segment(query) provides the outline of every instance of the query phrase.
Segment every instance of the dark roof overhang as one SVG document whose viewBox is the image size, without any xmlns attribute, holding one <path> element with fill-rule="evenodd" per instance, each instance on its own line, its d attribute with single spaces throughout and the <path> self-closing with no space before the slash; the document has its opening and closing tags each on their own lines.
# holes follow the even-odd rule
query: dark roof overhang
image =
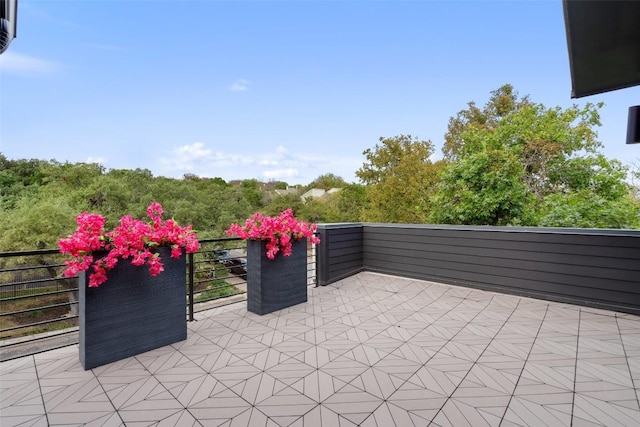
<svg viewBox="0 0 640 427">
<path fill-rule="evenodd" d="M 629 87 L 640 84 L 640 0 L 563 0 L 564 14 L 572 84 L 571 98 L 576 98 Z"/>
<path fill-rule="evenodd" d="M 8 47 L 12 40 L 16 37 L 17 27 L 17 0 L 0 0 L 0 54 L 2 54 Z"/>
</svg>

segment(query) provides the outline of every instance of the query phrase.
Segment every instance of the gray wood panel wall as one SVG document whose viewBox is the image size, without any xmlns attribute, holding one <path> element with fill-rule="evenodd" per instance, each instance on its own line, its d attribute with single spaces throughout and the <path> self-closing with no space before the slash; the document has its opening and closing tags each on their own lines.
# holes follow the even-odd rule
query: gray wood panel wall
<svg viewBox="0 0 640 427">
<path fill-rule="evenodd" d="M 444 226 L 384 224 L 357 224 L 362 230 L 362 269 L 489 290 L 640 314 L 640 231 L 535 228 Z M 321 284 L 333 282 L 330 264 L 341 257 L 333 255 L 332 239 L 339 239 L 337 234 L 344 232 L 344 228 L 336 229 L 328 242 L 328 275 Z M 353 271 L 360 271 L 352 265 Z M 322 252 L 319 256 L 322 264 Z"/>
<path fill-rule="evenodd" d="M 363 270 L 363 241 L 362 243 L 363 229 L 362 224 L 358 223 L 350 223 L 348 224 L 318 224 L 318 234 L 320 241 L 317 250 L 318 265 L 317 266 L 317 276 L 318 284 L 323 286 L 354 274 Z"/>
</svg>

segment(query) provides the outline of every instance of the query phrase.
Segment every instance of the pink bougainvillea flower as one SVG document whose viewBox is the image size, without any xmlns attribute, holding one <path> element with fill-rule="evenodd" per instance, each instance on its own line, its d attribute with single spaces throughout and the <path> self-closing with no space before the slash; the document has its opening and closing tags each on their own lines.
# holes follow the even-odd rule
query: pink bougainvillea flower
<svg viewBox="0 0 640 427">
<path fill-rule="evenodd" d="M 173 258 L 179 258 L 182 254 L 182 249 L 180 246 L 176 245 L 174 245 L 173 247 L 172 245 L 171 256 Z"/>
<path fill-rule="evenodd" d="M 114 268 L 120 259 L 130 259 L 131 264 L 138 266 L 147 265 L 152 276 L 158 275 L 164 270 L 162 262 L 157 252 L 152 252 L 159 246 L 171 247 L 171 256 L 178 259 L 182 254 L 182 247 L 188 253 L 195 253 L 199 248 L 199 243 L 195 232 L 191 226 L 181 227 L 172 219 L 162 222 L 163 209 L 159 203 L 153 202 L 147 209 L 147 214 L 152 222 L 146 223 L 129 215 L 123 216 L 117 226 L 109 233 L 104 230 L 105 218 L 101 215 L 84 212 L 75 219 L 78 225 L 75 233 L 59 240 L 58 244 L 62 253 L 71 255 L 74 259 L 66 262 L 67 267 L 63 273 L 68 277 L 72 277 L 82 271 L 92 270 L 89 277 L 89 287 L 97 287 L 106 281 L 108 271 Z M 92 252 L 107 251 L 106 255 L 94 260 Z"/>
<path fill-rule="evenodd" d="M 288 209 L 281 212 L 276 217 L 265 216 L 259 213 L 255 213 L 252 217 L 247 219 L 244 225 L 233 223 L 225 233 L 230 236 L 236 236 L 244 240 L 263 240 L 267 242 L 266 247 L 266 254 L 269 259 L 274 259 L 277 253 L 280 252 L 285 256 L 290 256 L 292 252 L 292 242 L 304 238 L 308 238 L 310 243 L 317 244 L 321 241 L 315 234 L 318 227 L 314 224 L 309 224 L 303 221 L 299 221 L 293 214 L 292 209 Z"/>
</svg>

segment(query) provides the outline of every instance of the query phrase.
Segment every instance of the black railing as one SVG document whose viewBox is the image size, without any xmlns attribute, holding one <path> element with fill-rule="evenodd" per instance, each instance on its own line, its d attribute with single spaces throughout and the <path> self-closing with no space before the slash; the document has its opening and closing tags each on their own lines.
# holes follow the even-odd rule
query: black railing
<svg viewBox="0 0 640 427">
<path fill-rule="evenodd" d="M 0 336 L 2 340 L 68 329 L 77 325 L 77 279 L 64 277 L 60 274 L 63 269 L 65 258 L 55 249 L 37 250 L 0 253 Z"/>
<path fill-rule="evenodd" d="M 0 252 L 0 350 L 16 342 L 21 343 L 43 339 L 50 339 L 52 335 L 77 334 L 78 314 L 78 277 L 68 278 L 63 276 L 64 262 L 68 258 L 55 249 L 10 252 Z M 189 321 L 193 321 L 195 312 L 207 309 L 213 306 L 238 301 L 246 291 L 246 243 L 237 238 L 200 239 L 201 248 L 196 253 L 187 255 L 187 315 Z M 310 247 L 308 253 L 308 285 L 316 285 L 316 268 L 315 247 Z"/>
<path fill-rule="evenodd" d="M 188 320 L 193 322 L 197 304 L 203 309 L 209 307 L 206 303 L 243 294 L 246 290 L 246 243 L 238 238 L 219 238 L 215 239 L 201 239 L 199 252 L 187 255 L 187 270 Z"/>
</svg>

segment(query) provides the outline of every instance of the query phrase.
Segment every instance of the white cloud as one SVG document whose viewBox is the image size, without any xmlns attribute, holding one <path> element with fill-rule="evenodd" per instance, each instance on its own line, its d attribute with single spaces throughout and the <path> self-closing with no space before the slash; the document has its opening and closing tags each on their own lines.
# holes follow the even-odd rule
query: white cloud
<svg viewBox="0 0 640 427">
<path fill-rule="evenodd" d="M 107 164 L 107 159 L 103 157 L 96 157 L 90 156 L 86 159 L 85 163 L 96 163 L 104 165 L 106 162 Z"/>
<path fill-rule="evenodd" d="M 200 142 L 195 143 L 178 147 L 173 150 L 173 156 L 170 158 L 161 158 L 160 161 L 164 168 L 171 171 L 184 171 L 193 172 L 207 176 L 210 174 L 201 171 L 206 171 L 213 168 L 220 168 L 238 166 L 242 166 L 253 163 L 249 159 L 242 155 L 236 155 L 217 151 L 217 152 L 205 147 L 205 143 Z"/>
<path fill-rule="evenodd" d="M 190 145 L 185 145 L 177 148 L 174 152 L 181 158 L 187 160 L 192 160 L 208 156 L 211 154 L 211 150 L 204 147 L 204 144 L 201 142 L 196 142 Z"/>
<path fill-rule="evenodd" d="M 58 63 L 22 54 L 18 54 L 9 50 L 0 55 L 0 70 L 19 72 L 42 73 L 48 73 L 56 71 L 60 67 Z"/>
<path fill-rule="evenodd" d="M 171 158 L 162 158 L 161 162 L 168 170 L 189 171 L 193 171 L 197 165 L 206 160 L 211 155 L 211 150 L 206 148 L 202 142 L 195 142 L 195 143 L 178 147 L 173 150 L 173 154 Z"/>
<path fill-rule="evenodd" d="M 299 174 L 297 169 L 293 168 L 286 169 L 268 170 L 262 173 L 262 176 L 269 179 L 285 179 L 297 177 Z"/>
<path fill-rule="evenodd" d="M 243 151 L 239 147 L 237 153 L 212 149 L 202 142 L 196 142 L 175 148 L 169 157 L 160 159 L 160 164 L 163 170 L 176 177 L 190 173 L 203 177 L 220 177 L 228 181 L 236 179 L 278 179 L 293 183 L 307 184 L 320 175 L 331 172 L 343 177 L 348 181 L 353 180 L 353 171 L 362 164 L 362 159 L 338 157 L 328 154 L 311 154 L 291 152 L 281 145 L 264 151 L 249 150 Z"/>
<path fill-rule="evenodd" d="M 239 78 L 241 79 L 237 79 L 230 87 L 229 90 L 236 92 L 242 91 L 246 91 L 250 88 L 248 87 L 250 83 L 247 79 Z"/>
</svg>

